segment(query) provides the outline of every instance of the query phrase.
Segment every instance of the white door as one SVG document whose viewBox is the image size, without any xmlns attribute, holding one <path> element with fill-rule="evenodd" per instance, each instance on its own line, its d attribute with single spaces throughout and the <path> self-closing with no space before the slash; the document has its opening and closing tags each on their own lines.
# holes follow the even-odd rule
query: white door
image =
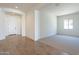
<svg viewBox="0 0 79 59">
<path fill-rule="evenodd" d="M 7 15 L 6 23 L 7 33 L 8 35 L 13 34 L 21 34 L 21 20 L 19 16 L 15 16 L 11 15 L 13 16 Z"/>
</svg>

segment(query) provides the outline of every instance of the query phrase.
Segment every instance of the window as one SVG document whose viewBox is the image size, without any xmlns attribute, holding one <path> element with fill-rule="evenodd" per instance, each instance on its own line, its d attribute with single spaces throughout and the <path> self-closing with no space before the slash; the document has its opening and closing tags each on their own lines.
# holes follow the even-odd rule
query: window
<svg viewBox="0 0 79 59">
<path fill-rule="evenodd" d="M 73 29 L 73 20 L 71 19 L 69 19 L 69 29 Z"/>
<path fill-rule="evenodd" d="M 73 29 L 73 19 L 65 19 L 64 22 L 64 29 Z"/>
<path fill-rule="evenodd" d="M 64 20 L 64 29 L 68 29 L 68 20 L 66 20 L 68 19 Z"/>
</svg>

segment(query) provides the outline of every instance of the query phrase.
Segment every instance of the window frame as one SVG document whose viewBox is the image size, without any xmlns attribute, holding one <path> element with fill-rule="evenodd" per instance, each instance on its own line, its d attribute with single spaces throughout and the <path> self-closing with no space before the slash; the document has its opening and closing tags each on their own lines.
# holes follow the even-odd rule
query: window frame
<svg viewBox="0 0 79 59">
<path fill-rule="evenodd" d="M 73 19 L 68 19 L 64 19 L 64 29 L 67 30 L 73 30 Z M 71 22 L 69 21 L 71 20 Z"/>
</svg>

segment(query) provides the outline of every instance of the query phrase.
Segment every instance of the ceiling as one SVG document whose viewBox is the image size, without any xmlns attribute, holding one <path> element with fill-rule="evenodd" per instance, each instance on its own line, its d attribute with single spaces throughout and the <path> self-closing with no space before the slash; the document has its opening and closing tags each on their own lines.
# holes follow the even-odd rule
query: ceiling
<svg viewBox="0 0 79 59">
<path fill-rule="evenodd" d="M 46 3 L 0 3 L 0 8 L 9 8 L 16 9 L 21 11 L 26 12 L 30 10 L 43 8 L 44 7 L 50 4 Z M 18 8 L 16 8 L 17 5 Z"/>
</svg>

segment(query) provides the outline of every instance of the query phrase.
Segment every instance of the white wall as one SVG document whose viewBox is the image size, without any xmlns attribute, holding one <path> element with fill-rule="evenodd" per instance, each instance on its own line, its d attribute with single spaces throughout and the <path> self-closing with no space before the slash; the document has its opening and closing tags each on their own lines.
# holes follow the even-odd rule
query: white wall
<svg viewBox="0 0 79 59">
<path fill-rule="evenodd" d="M 45 12 L 41 10 L 40 13 L 40 38 L 43 38 L 53 35 L 57 34 L 56 33 L 57 22 L 56 15 L 54 15 L 54 14 L 49 12 Z"/>
<path fill-rule="evenodd" d="M 75 36 L 79 36 L 79 25 L 78 27 L 79 23 L 79 12 L 71 14 L 60 16 L 58 16 L 57 25 L 57 33 L 60 34 L 70 35 Z M 73 21 L 73 29 L 70 30 L 64 29 L 64 19 L 72 19 Z"/>
<path fill-rule="evenodd" d="M 25 20 L 26 28 L 26 36 L 34 40 L 35 38 L 35 22 L 34 15 L 34 11 L 29 11 L 26 15 L 26 22 Z"/>
<path fill-rule="evenodd" d="M 5 35 L 6 35 L 5 33 L 6 29 L 5 31 L 5 26 L 4 15 L 3 13 L 0 13 L 0 40 L 5 39 Z"/>
<path fill-rule="evenodd" d="M 49 37 L 47 36 L 55 35 L 57 32 L 57 16 L 68 14 L 72 13 L 77 12 L 79 11 L 79 4 L 77 3 L 59 3 L 58 5 L 54 4 L 50 4 L 44 8 L 43 8 L 39 10 L 40 12 L 40 38 Z"/>
<path fill-rule="evenodd" d="M 26 14 L 23 14 L 21 17 L 21 28 L 22 36 L 26 36 Z"/>
<path fill-rule="evenodd" d="M 40 17 L 39 13 L 41 13 L 37 10 L 35 10 L 35 41 L 39 39 L 40 37 Z"/>
</svg>

